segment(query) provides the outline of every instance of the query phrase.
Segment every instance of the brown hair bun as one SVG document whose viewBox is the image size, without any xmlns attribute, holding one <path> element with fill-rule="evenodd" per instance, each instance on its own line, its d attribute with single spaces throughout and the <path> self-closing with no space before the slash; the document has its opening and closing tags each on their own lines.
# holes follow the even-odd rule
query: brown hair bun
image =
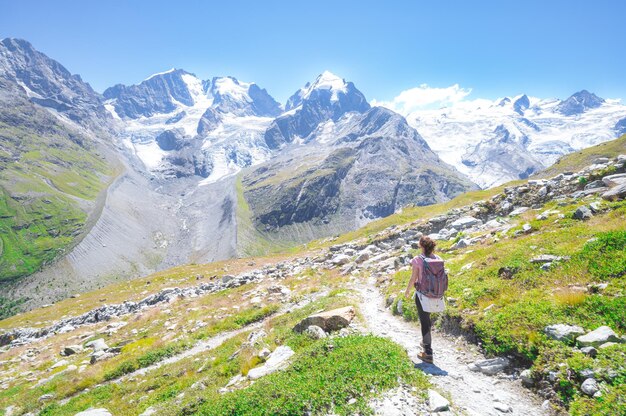
<svg viewBox="0 0 626 416">
<path fill-rule="evenodd" d="M 433 252 L 436 246 L 436 242 L 429 237 L 427 236 L 422 236 L 419 241 L 419 245 L 424 249 L 425 255 L 430 256 Z"/>
</svg>

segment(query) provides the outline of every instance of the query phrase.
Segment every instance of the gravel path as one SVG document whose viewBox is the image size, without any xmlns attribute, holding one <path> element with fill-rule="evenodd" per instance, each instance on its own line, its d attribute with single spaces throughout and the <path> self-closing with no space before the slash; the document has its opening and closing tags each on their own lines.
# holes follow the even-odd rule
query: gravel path
<svg viewBox="0 0 626 416">
<path fill-rule="evenodd" d="M 541 400 L 530 391 L 521 386 L 519 380 L 512 380 L 490 376 L 469 370 L 468 364 L 486 358 L 460 338 L 450 337 L 437 332 L 433 333 L 433 346 L 435 353 L 435 365 L 425 364 L 415 357 L 419 350 L 418 346 L 421 339 L 421 333 L 419 327 L 393 316 L 384 306 L 384 298 L 374 284 L 374 279 L 370 278 L 366 285 L 362 284 L 357 287 L 362 297 L 360 308 L 368 328 L 373 334 L 386 337 L 406 348 L 410 356 L 416 363 L 416 367 L 431 375 L 430 380 L 441 391 L 447 393 L 451 397 L 454 411 L 462 414 L 475 415 L 523 415 L 534 416 L 551 414 L 546 410 L 542 409 Z"/>
</svg>

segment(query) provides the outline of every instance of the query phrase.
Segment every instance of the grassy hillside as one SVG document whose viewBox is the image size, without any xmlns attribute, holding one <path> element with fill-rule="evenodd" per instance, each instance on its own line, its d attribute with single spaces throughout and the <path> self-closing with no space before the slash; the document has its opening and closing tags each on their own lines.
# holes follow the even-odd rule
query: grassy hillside
<svg viewBox="0 0 626 416">
<path fill-rule="evenodd" d="M 1 102 L 0 111 L 0 284 L 32 273 L 67 250 L 80 233 L 89 213 L 94 209 L 97 196 L 104 189 L 114 173 L 106 160 L 98 153 L 92 139 L 62 124 L 53 116 L 18 97 L 14 97 L 14 101 L 10 106 Z"/>
<path fill-rule="evenodd" d="M 552 177 L 564 172 L 576 172 L 583 168 L 592 164 L 597 159 L 601 157 L 614 157 L 620 154 L 626 154 L 626 134 L 618 139 L 604 143 L 566 155 L 562 157 L 552 166 L 537 174 L 536 178 L 547 178 Z"/>
</svg>

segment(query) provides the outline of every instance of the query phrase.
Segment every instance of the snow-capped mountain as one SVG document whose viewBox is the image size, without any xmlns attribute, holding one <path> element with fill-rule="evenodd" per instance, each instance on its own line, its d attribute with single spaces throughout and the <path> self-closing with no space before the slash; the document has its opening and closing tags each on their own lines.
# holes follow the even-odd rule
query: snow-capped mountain
<svg viewBox="0 0 626 416">
<path fill-rule="evenodd" d="M 202 81 L 193 74 L 179 69 L 172 69 L 149 77 L 138 85 L 127 86 L 117 85 L 105 91 L 106 107 L 114 117 L 124 121 L 124 144 L 137 157 L 151 174 L 164 178 L 199 176 L 205 179 L 204 183 L 214 182 L 227 175 L 238 172 L 241 168 L 266 160 L 270 153 L 262 136 L 273 118 L 282 111 L 281 107 L 266 91 L 255 84 L 242 82 L 232 77 L 215 77 L 210 80 Z"/>
<path fill-rule="evenodd" d="M 494 101 L 480 100 L 464 102 L 448 108 L 415 111 L 407 116 L 408 123 L 417 129 L 431 147 L 446 162 L 454 166 L 484 188 L 500 184 L 512 180 L 526 177 L 552 164 L 562 155 L 606 141 L 611 140 L 626 132 L 626 107 L 617 100 L 605 100 L 583 89 L 563 101 L 556 99 L 541 99 L 524 95 L 499 99 Z"/>
<path fill-rule="evenodd" d="M 404 117 L 390 110 L 370 106 L 362 93 L 352 84 L 326 71 L 313 82 L 298 90 L 287 102 L 288 111 L 273 121 L 265 135 L 268 146 L 277 152 L 274 157 L 256 168 L 246 171 L 243 178 L 244 194 L 254 215 L 255 223 L 261 228 L 275 232 L 287 239 L 301 241 L 355 228 L 373 219 L 389 215 L 407 204 L 425 205 L 448 199 L 475 186 L 456 170 L 439 159 L 414 128 L 410 127 Z"/>
<path fill-rule="evenodd" d="M 313 83 L 308 83 L 289 98 L 285 107 L 286 113 L 275 119 L 265 135 L 266 144 L 271 148 L 277 148 L 298 138 L 302 139 L 308 136 L 319 123 L 326 120 L 336 121 L 347 112 L 364 112 L 371 107 L 362 93 L 357 89 L 352 82 L 347 82 L 326 70 L 317 77 Z"/>
</svg>

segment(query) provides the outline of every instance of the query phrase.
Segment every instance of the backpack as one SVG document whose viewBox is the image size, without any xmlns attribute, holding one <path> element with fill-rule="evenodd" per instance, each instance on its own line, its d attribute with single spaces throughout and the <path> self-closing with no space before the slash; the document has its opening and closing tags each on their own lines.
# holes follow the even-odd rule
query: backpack
<svg viewBox="0 0 626 416">
<path fill-rule="evenodd" d="M 428 258 L 421 254 L 420 256 L 423 266 L 421 280 L 415 282 L 416 290 L 429 298 L 442 298 L 448 287 L 448 276 L 444 266 L 444 261 L 437 256 L 436 258 Z"/>
</svg>

